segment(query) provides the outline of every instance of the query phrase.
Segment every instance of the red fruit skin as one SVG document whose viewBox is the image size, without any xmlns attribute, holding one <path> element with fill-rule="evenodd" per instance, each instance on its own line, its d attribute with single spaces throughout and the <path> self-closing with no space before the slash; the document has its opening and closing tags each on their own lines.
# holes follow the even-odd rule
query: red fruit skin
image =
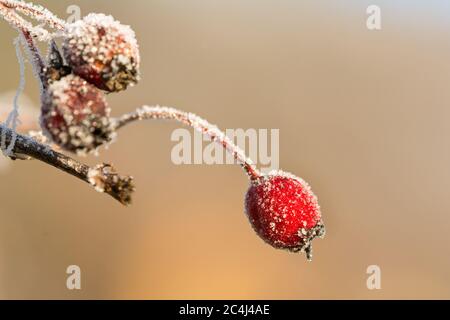
<svg viewBox="0 0 450 320">
<path fill-rule="evenodd" d="M 128 86 L 136 84 L 139 79 L 139 69 L 140 61 L 139 48 L 133 30 L 128 26 L 123 25 L 112 17 L 101 14 L 91 13 L 82 20 L 76 22 L 68 27 L 68 31 L 63 43 L 63 51 L 65 59 L 75 74 L 83 78 L 90 83 L 102 90 L 110 92 L 118 92 L 127 89 Z"/>
<path fill-rule="evenodd" d="M 41 125 L 46 135 L 52 139 L 52 141 L 65 150 L 82 155 L 94 151 L 101 145 L 111 142 L 114 137 L 114 133 L 109 116 L 110 110 L 107 105 L 104 93 L 78 76 L 74 75 L 69 75 L 51 83 L 42 98 L 42 104 Z"/>
<path fill-rule="evenodd" d="M 251 224 L 258 235 L 267 243 L 276 248 L 283 249 L 287 249 L 294 252 L 305 251 L 309 260 L 311 259 L 311 241 L 316 237 L 323 237 L 325 232 L 321 217 L 320 209 L 317 198 L 313 193 L 307 183 L 301 179 L 289 173 L 278 171 L 261 177 L 252 183 L 246 195 L 245 206 L 246 212 Z"/>
</svg>

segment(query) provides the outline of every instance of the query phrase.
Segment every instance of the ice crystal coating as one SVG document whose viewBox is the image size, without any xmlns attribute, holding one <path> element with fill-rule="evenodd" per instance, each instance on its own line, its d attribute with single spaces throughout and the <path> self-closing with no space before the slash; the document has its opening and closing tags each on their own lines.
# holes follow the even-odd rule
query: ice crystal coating
<svg viewBox="0 0 450 320">
<path fill-rule="evenodd" d="M 66 150 L 80 154 L 90 153 L 100 146 L 112 140 L 114 136 L 114 131 L 111 124 L 110 117 L 110 110 L 107 105 L 104 93 L 99 90 L 95 87 L 76 75 L 69 75 L 57 81 L 53 82 L 45 93 L 42 99 L 42 107 L 41 124 L 46 134 L 57 144 Z"/>
<path fill-rule="evenodd" d="M 108 192 L 108 193 L 112 192 L 117 195 L 117 198 L 122 204 L 127 205 L 131 204 L 131 195 L 135 188 L 133 181 L 133 177 L 128 176 L 126 177 L 120 176 L 112 165 L 108 164 L 101 164 L 89 170 L 87 177 L 88 177 L 88 181 L 95 189 L 97 191 L 101 193 Z"/>
<path fill-rule="evenodd" d="M 20 96 L 23 92 L 25 88 L 26 81 L 25 80 L 25 67 L 24 58 L 21 49 L 21 43 L 22 39 L 19 35 L 14 41 L 14 44 L 19 65 L 20 71 L 20 77 L 19 86 L 14 97 L 13 102 L 13 110 L 9 114 L 5 122 L 5 126 L 12 129 L 13 133 L 12 135 L 10 144 L 6 147 L 6 132 L 4 131 L 0 139 L 0 147 L 5 156 L 12 156 L 15 143 L 17 136 L 16 130 L 20 122 L 19 117 L 19 108 L 18 101 Z"/>
<path fill-rule="evenodd" d="M 10 110 L 13 103 L 20 103 L 21 114 L 20 121 L 18 120 L 16 130 L 24 132 L 37 128 L 36 124 L 38 124 L 36 120 L 39 116 L 39 110 L 33 103 L 31 99 L 24 95 L 21 95 L 18 102 L 14 102 L 17 96 L 17 92 L 11 92 L 0 93 L 0 123 L 3 123 L 9 118 L 11 114 Z M 12 161 L 6 157 L 3 156 L 0 151 L 0 175 L 7 172 L 11 167 Z M 2 131 L 1 140 L 5 139 L 5 148 L 6 146 L 6 130 Z M 5 126 L 7 125 L 0 124 L 0 128 L 4 129 L 9 127 Z M 18 157 L 18 154 L 8 154 L 11 156 Z M 10 146 L 13 144 L 9 144 Z"/>
<path fill-rule="evenodd" d="M 116 92 L 124 90 L 130 85 L 137 83 L 139 79 L 139 68 L 140 60 L 139 49 L 134 32 L 129 26 L 123 25 L 111 16 L 91 13 L 81 20 L 67 26 L 66 35 L 63 44 L 63 52 L 67 62 L 72 69 L 74 73 L 103 90 L 111 92 Z"/>
<path fill-rule="evenodd" d="M 6 8 L 10 8 L 20 12 L 25 15 L 34 19 L 43 24 L 47 24 L 54 29 L 63 30 L 65 25 L 64 21 L 60 19 L 47 9 L 42 6 L 20 0 L 2 0 L 2 5 L 6 7 Z"/>
<path fill-rule="evenodd" d="M 19 15 L 13 10 L 10 8 L 15 8 L 15 4 L 21 4 L 21 1 L 8 1 L 5 3 L 0 3 L 0 17 L 1 17 L 12 26 L 18 30 L 27 30 L 28 32 L 39 40 L 45 42 L 49 41 L 54 37 L 47 30 L 40 26 L 34 26 Z"/>
<path fill-rule="evenodd" d="M 286 249 L 296 252 L 306 252 L 308 260 L 312 258 L 311 241 L 316 237 L 320 237 L 324 236 L 325 230 L 322 222 L 320 209 L 317 198 L 313 193 L 307 183 L 301 179 L 291 174 L 280 171 L 276 171 L 262 177 L 252 183 L 247 193 L 245 201 L 245 206 L 247 215 L 256 233 L 265 241 L 276 248 Z"/>
</svg>

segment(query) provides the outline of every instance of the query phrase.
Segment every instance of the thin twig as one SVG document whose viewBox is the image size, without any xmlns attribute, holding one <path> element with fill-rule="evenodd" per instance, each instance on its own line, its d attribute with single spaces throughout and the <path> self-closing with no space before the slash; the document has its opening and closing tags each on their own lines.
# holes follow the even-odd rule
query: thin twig
<svg viewBox="0 0 450 320">
<path fill-rule="evenodd" d="M 4 0 L 0 0 L 0 16 L 12 26 L 18 30 L 28 30 L 32 35 L 36 37 L 41 41 L 48 41 L 52 39 L 52 35 L 45 29 L 39 26 L 34 26 L 29 22 L 22 18 L 16 11 L 4 4 Z"/>
<path fill-rule="evenodd" d="M 52 28 L 60 31 L 64 31 L 66 27 L 66 22 L 59 18 L 47 9 L 39 5 L 34 4 L 16 0 L 0 0 L 0 4 L 1 4 L 7 8 L 16 10 L 40 22 L 44 22 Z"/>
<path fill-rule="evenodd" d="M 31 61 L 30 61 L 32 65 L 34 74 L 40 83 L 41 88 L 41 92 L 48 87 L 48 80 L 45 73 L 46 69 L 46 64 L 38 48 L 34 42 L 33 35 L 27 30 L 23 29 L 21 30 L 23 37 L 28 49 L 28 51 Z"/>
<path fill-rule="evenodd" d="M 111 165 L 105 164 L 99 165 L 95 167 L 90 167 L 52 149 L 48 146 L 40 143 L 33 139 L 17 133 L 16 141 L 14 146 L 13 153 L 18 159 L 29 157 L 41 161 L 73 176 L 93 186 L 97 191 L 108 194 L 121 203 L 128 206 L 131 202 L 131 197 L 135 189 L 132 176 L 120 176 Z M 0 134 L 6 136 L 6 143 L 9 144 L 13 134 L 13 130 L 0 125 Z"/>
</svg>

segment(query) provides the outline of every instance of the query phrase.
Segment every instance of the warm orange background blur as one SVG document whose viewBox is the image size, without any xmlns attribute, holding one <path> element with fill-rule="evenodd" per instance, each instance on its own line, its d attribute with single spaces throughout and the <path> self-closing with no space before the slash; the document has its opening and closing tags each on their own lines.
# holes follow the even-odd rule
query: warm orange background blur
<svg viewBox="0 0 450 320">
<path fill-rule="evenodd" d="M 248 180 L 235 166 L 174 166 L 170 160 L 170 134 L 178 125 L 171 123 L 140 123 L 121 132 L 118 142 L 98 158 L 84 160 L 91 164 L 106 160 L 114 163 L 122 172 L 135 176 L 138 189 L 132 207 L 126 208 L 77 180 L 37 162 L 16 162 L 0 179 L 0 298 L 100 298 L 287 298 L 291 299 L 328 298 L 450 298 L 450 39 L 449 6 L 442 1 L 360 1 L 236 0 L 72 1 L 38 1 L 65 18 L 67 5 L 78 4 L 84 15 L 91 11 L 108 13 L 136 29 L 143 59 L 141 83 L 125 93 L 108 97 L 116 115 L 127 112 L 143 104 L 165 104 L 198 113 L 223 128 L 280 128 L 280 166 L 309 181 L 320 200 L 327 229 L 327 238 L 314 242 L 314 261 L 308 264 L 303 256 L 272 249 L 254 234 L 242 210 Z M 0 30 L 2 73 L 0 91 L 15 90 L 19 75 L 12 40 L 16 33 L 1 21 Z M 372 32 L 366 29 L 366 7 L 374 3 L 382 8 L 383 30 Z M 74 263 L 82 269 L 82 291 L 67 291 L 65 268 Z M 368 265 L 380 265 L 382 273 L 382 289 L 370 291 L 366 286 Z M 38 104 L 37 88 L 28 66 L 27 94 Z"/>
</svg>

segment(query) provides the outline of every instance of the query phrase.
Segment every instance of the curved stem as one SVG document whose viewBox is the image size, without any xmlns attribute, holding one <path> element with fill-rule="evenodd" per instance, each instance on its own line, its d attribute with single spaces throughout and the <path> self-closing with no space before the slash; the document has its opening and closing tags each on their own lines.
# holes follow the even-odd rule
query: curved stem
<svg viewBox="0 0 450 320">
<path fill-rule="evenodd" d="M 34 74 L 40 83 L 41 91 L 41 96 L 43 90 L 47 88 L 48 84 L 48 81 L 45 74 L 46 67 L 46 63 L 43 58 L 38 48 L 35 44 L 32 34 L 27 30 L 22 30 L 23 37 L 28 50 L 28 55 L 30 56 L 31 62 L 33 69 Z"/>
<path fill-rule="evenodd" d="M 18 100 L 20 96 L 23 92 L 25 88 L 25 68 L 24 59 L 21 48 L 21 35 L 15 39 L 14 44 L 19 65 L 20 73 L 20 77 L 19 86 L 14 97 L 13 104 L 13 110 L 9 114 L 4 124 L 7 127 L 11 127 L 14 134 L 17 128 L 20 122 L 19 117 L 19 109 Z M 16 133 L 12 136 L 10 145 L 6 147 L 6 137 L 3 133 L 0 138 L 0 148 L 2 152 L 5 156 L 12 156 L 12 151 L 17 137 Z"/>
<path fill-rule="evenodd" d="M 25 86 L 24 61 L 21 50 L 21 44 L 23 44 L 26 49 L 33 68 L 33 71 L 40 85 L 40 91 L 41 97 L 48 84 L 45 73 L 46 65 L 37 47 L 34 42 L 33 36 L 29 30 L 24 27 L 20 27 L 19 30 L 22 34 L 15 41 L 16 53 L 20 67 L 20 83 L 14 101 L 14 106 L 13 110 L 9 115 L 5 123 L 6 127 L 11 127 L 12 131 L 12 137 L 9 146 L 6 146 L 6 141 L 5 130 L 0 137 L 0 148 L 3 153 L 8 156 L 11 156 L 17 138 L 16 129 L 19 122 L 18 103 L 18 98 L 23 91 Z"/>
<path fill-rule="evenodd" d="M 213 141 L 219 143 L 226 151 L 230 153 L 233 157 L 242 167 L 252 181 L 256 180 L 262 176 L 260 172 L 253 163 L 251 159 L 247 157 L 242 149 L 240 148 L 218 128 L 207 121 L 194 114 L 168 107 L 154 106 L 145 106 L 138 109 L 134 112 L 123 116 L 117 119 L 115 123 L 115 130 L 119 129 L 133 122 L 141 120 L 157 119 L 174 120 L 191 127 L 209 138 Z"/>
<path fill-rule="evenodd" d="M 24 19 L 14 11 L 11 7 L 7 5 L 11 2 L 17 2 L 25 5 L 26 3 L 16 1 L 4 0 L 0 0 L 0 14 L 3 18 L 21 33 L 22 33 L 23 37 L 28 48 L 28 51 L 32 57 L 32 62 L 34 70 L 36 74 L 41 81 L 43 86 L 45 82 L 44 77 L 45 69 L 46 65 L 36 45 L 35 45 L 33 37 L 46 37 L 46 38 L 50 37 L 48 31 L 44 29 L 39 27 L 35 27 L 30 23 Z"/>
</svg>

